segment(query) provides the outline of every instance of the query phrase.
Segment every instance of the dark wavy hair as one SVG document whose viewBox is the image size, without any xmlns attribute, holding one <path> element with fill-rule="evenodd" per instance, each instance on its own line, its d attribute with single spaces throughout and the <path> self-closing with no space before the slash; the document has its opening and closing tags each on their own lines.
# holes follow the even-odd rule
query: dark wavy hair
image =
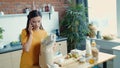
<svg viewBox="0 0 120 68">
<path fill-rule="evenodd" d="M 30 12 L 27 17 L 27 20 L 26 31 L 29 36 L 29 30 L 28 32 L 29 24 L 31 22 L 29 22 L 31 19 L 32 18 L 39 16 L 42 18 L 42 16 L 41 12 L 40 12 L 37 10 L 34 10 L 30 11 Z M 43 29 L 43 27 L 41 23 L 40 25 L 40 29 L 44 30 Z"/>
</svg>

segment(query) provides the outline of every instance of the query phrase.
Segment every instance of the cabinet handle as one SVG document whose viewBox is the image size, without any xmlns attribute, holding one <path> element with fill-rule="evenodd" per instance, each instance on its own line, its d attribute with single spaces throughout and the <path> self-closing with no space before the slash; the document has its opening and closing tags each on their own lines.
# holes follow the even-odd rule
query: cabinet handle
<svg viewBox="0 0 120 68">
<path fill-rule="evenodd" d="M 58 45 L 61 46 L 61 44 Z"/>
<path fill-rule="evenodd" d="M 59 42 L 58 46 L 59 44 L 58 48 L 59 46 L 59 52 L 61 52 L 61 44 Z"/>
</svg>

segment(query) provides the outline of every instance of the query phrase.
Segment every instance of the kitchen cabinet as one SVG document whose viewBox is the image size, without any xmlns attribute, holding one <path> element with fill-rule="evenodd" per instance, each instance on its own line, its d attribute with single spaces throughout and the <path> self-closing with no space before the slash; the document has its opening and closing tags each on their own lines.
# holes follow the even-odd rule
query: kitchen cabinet
<svg viewBox="0 0 120 68">
<path fill-rule="evenodd" d="M 116 57 L 113 61 L 113 68 L 117 68 L 120 67 L 120 63 L 119 65 L 120 61 L 120 45 L 119 45 L 117 46 L 116 46 L 112 48 L 113 50 L 113 54 L 117 56 Z"/>
<path fill-rule="evenodd" d="M 56 44 L 56 50 L 55 48 L 56 52 L 61 52 L 63 54 L 61 55 L 66 55 L 67 53 L 67 40 L 63 40 L 61 41 L 57 41 Z"/>
<path fill-rule="evenodd" d="M 20 66 L 19 67 L 20 63 L 20 59 L 22 51 L 23 50 L 17 50 L 19 51 L 15 51 L 6 53 L 0 54 L 0 68 L 19 68 Z"/>
<path fill-rule="evenodd" d="M 20 68 L 20 62 L 22 50 L 18 50 L 18 51 L 11 52 L 11 58 L 12 64 L 12 68 Z"/>
<path fill-rule="evenodd" d="M 11 54 L 10 53 L 6 53 L 4 54 L 0 54 L 0 68 L 12 68 L 11 61 Z"/>
</svg>

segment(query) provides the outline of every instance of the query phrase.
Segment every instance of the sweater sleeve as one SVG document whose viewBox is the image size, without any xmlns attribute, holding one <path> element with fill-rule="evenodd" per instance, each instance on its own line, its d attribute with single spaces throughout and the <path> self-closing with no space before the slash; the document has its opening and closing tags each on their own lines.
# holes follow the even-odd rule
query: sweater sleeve
<svg viewBox="0 0 120 68">
<path fill-rule="evenodd" d="M 25 29 L 23 29 L 21 33 L 21 44 L 24 45 L 26 43 L 28 38 L 27 33 Z"/>
</svg>

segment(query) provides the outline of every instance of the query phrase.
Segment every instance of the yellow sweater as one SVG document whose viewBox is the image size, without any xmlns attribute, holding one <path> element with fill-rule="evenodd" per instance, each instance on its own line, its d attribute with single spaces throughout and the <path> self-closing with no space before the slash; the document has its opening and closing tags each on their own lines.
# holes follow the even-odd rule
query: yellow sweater
<svg viewBox="0 0 120 68">
<path fill-rule="evenodd" d="M 35 66 L 39 66 L 39 58 L 40 48 L 41 44 L 40 46 L 41 42 L 41 40 L 45 38 L 47 36 L 47 32 L 44 31 L 44 30 L 41 30 L 37 31 L 33 31 L 33 37 L 31 46 L 29 52 L 27 52 L 23 50 L 21 58 L 20 67 L 21 68 L 33 68 Z M 22 45 L 26 43 L 28 39 L 28 38 L 25 28 L 23 31 L 22 29 L 21 37 L 21 41 Z"/>
</svg>

